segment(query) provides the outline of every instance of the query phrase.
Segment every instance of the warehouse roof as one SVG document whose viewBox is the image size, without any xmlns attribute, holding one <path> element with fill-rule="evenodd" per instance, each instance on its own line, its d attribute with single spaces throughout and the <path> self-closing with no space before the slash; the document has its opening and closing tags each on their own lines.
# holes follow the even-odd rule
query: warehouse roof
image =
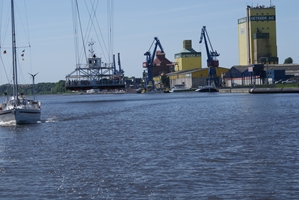
<svg viewBox="0 0 299 200">
<path fill-rule="evenodd" d="M 184 74 L 191 73 L 204 70 L 207 70 L 209 68 L 197 68 L 189 70 L 184 70 L 173 72 L 167 74 L 168 76 L 171 75 Z"/>
<path fill-rule="evenodd" d="M 184 70 L 173 72 L 171 72 L 167 74 L 168 76 L 171 75 L 184 74 L 197 72 L 201 71 L 208 70 L 208 68 L 193 68 L 195 69 L 188 70 Z M 227 68 L 219 67 L 218 68 L 226 69 L 228 70 Z"/>
</svg>

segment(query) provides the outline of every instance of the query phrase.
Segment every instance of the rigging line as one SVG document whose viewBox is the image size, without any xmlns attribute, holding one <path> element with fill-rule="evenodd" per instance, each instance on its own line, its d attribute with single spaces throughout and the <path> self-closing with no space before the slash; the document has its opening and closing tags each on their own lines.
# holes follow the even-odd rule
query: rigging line
<svg viewBox="0 0 299 200">
<path fill-rule="evenodd" d="M 18 6 L 17 5 L 15 6 L 18 12 L 19 21 L 23 28 L 24 34 L 27 40 L 30 53 L 29 51 L 29 54 L 31 55 L 30 43 L 29 30 L 28 20 L 26 4 L 25 0 L 24 1 L 24 7 L 25 17 L 27 28 L 25 27 L 23 19 L 21 16 L 21 14 Z M 21 76 L 16 76 L 18 80 L 16 80 L 17 83 L 18 81 L 21 80 L 20 82 L 25 82 L 25 80 L 23 72 L 24 67 L 23 66 L 24 63 L 20 64 L 22 63 L 17 59 L 17 62 L 16 67 L 17 65 L 16 71 L 18 70 L 20 71 L 19 75 Z M 29 63 L 30 67 L 30 71 L 32 71 L 32 62 L 30 62 Z M 23 48 L 15 46 L 15 49 Z M 32 57 L 30 55 L 30 61 L 32 60 Z M 25 48 L 27 47 L 22 47 Z"/>
<path fill-rule="evenodd" d="M 112 30 L 111 37 L 111 43 L 112 53 L 113 55 L 114 47 L 114 0 L 110 0 L 112 1 L 112 8 L 111 12 L 112 10 L 111 21 Z"/>
<path fill-rule="evenodd" d="M 92 18 L 91 10 L 89 8 L 88 3 L 87 5 L 86 1 L 83 2 L 85 2 L 85 6 L 87 10 L 89 15 L 89 19 L 86 31 L 85 37 L 85 41 L 88 41 L 91 34 L 92 27 L 94 30 L 96 34 L 97 31 L 94 26 L 94 23 L 93 22 L 95 17 L 93 16 Z M 96 4 L 91 2 L 91 0 L 90 1 L 91 7 L 92 8 L 96 8 L 98 6 L 98 1 L 94 0 L 95 1 L 93 2 L 97 2 L 96 6 L 94 5 Z M 101 40 L 98 40 L 101 48 L 102 48 L 100 41 Z M 95 9 L 91 9 L 93 10 Z"/>
<path fill-rule="evenodd" d="M 87 4 L 85 0 L 85 5 L 88 13 L 89 19 L 86 31 L 85 37 L 86 41 L 88 41 L 91 34 L 91 31 L 94 26 L 93 25 L 94 17 L 92 17 L 92 9 L 90 10 L 88 5 Z M 92 8 L 94 8 L 95 4 L 90 1 L 91 7 Z"/>
<path fill-rule="evenodd" d="M 19 21 L 23 28 L 24 34 L 27 40 L 29 46 L 27 47 L 30 47 L 29 37 L 28 18 L 27 13 L 26 4 L 25 0 L 24 0 L 25 14 L 26 19 L 25 17 L 25 19 L 27 23 L 26 22 L 27 28 L 26 28 L 24 24 L 23 19 L 21 16 L 21 14 L 18 6 L 16 4 L 15 6 L 18 12 Z M 17 59 L 16 66 L 16 71 L 19 70 L 20 70 L 21 73 L 18 74 L 22 76 L 17 77 L 16 75 L 16 77 L 20 80 L 15 80 L 17 81 L 21 80 L 25 82 L 25 80 L 23 72 L 23 67 L 21 66 L 21 62 L 18 60 Z M 16 49 L 22 48 L 20 47 L 15 46 L 15 50 Z M 30 63 L 30 66 L 32 72 L 32 63 Z M 31 55 L 30 52 L 29 54 Z M 30 58 L 29 60 L 31 60 Z"/>
<path fill-rule="evenodd" d="M 6 35 L 8 31 L 8 28 L 10 24 L 10 17 L 11 17 L 9 12 L 7 13 L 7 17 L 5 21 L 7 21 L 4 23 L 2 23 L 4 18 L 4 13 L 2 8 L 1 12 L 1 18 L 0 33 L 0 54 L 2 66 L 1 69 L 3 68 L 5 75 L 6 78 L 8 83 L 10 82 L 7 71 L 5 65 L 7 64 L 5 64 L 2 56 L 2 52 L 6 51 L 8 49 L 12 49 L 12 47 L 10 46 L 8 47 L 2 46 L 2 38 L 5 42 Z M 2 25 L 3 24 L 5 25 L 3 27 L 6 27 L 4 32 L 4 30 L 2 31 Z M 10 61 L 6 61 L 6 63 L 10 63 Z M 12 70 L 12 67 L 11 67 L 8 69 Z M 4 7 L 3 5 L 3 1 L 0 2 L 2 2 L 2 6 Z M 12 71 L 10 71 L 10 74 L 12 74 Z M 1 83 L 2 81 L 2 75 L 1 77 Z M 1 34 L 1 33 L 4 33 L 5 34 Z M 2 36 L 4 37 L 1 38 L 1 36 Z"/>
<path fill-rule="evenodd" d="M 96 8 L 98 7 L 99 1 L 95 0 L 94 1 L 93 5 L 94 5 L 95 1 L 97 3 L 96 6 L 93 6 L 92 7 L 92 13 L 91 11 L 92 15 L 92 22 L 96 21 L 97 22 L 96 10 L 97 10 Z M 102 52 L 105 52 L 105 49 L 107 53 L 108 52 L 107 49 L 107 47 L 106 47 L 104 39 L 103 38 L 101 43 L 101 41 L 97 33 L 96 36 L 98 39 Z M 97 30 L 95 26 L 94 25 L 94 23 L 92 23 L 93 26 L 92 26 L 95 32 L 96 34 L 97 32 Z M 104 59 L 107 60 L 106 54 L 103 54 Z M 99 30 L 102 35 L 101 29 L 99 26 Z M 103 42 L 105 48 L 103 48 L 102 44 Z"/>
<path fill-rule="evenodd" d="M 97 0 L 93 0 L 95 1 L 91 4 L 93 5 L 91 8 L 92 10 L 88 12 L 93 14 L 90 14 L 90 19 L 92 22 L 93 26 L 92 26 L 96 34 L 97 32 L 97 31 L 96 27 L 95 27 L 93 22 L 96 21 L 97 21 L 96 11 L 99 3 Z M 100 46 L 103 52 L 104 52 L 103 45 L 102 47 L 101 41 L 97 35 L 98 40 L 100 44 Z M 106 47 L 105 44 L 104 40 L 103 38 L 104 47 Z M 94 6 L 95 2 L 97 2 L 96 6 Z M 100 27 L 99 30 L 102 35 Z M 106 60 L 106 57 L 104 54 L 105 58 Z M 107 52 L 107 49 L 106 50 Z"/>
<path fill-rule="evenodd" d="M 4 66 L 5 66 L 2 56 L 0 56 L 2 65 L 4 70 L 7 81 L 8 83 L 9 81 L 9 80 L 6 69 Z M 2 75 L 1 78 L 2 80 Z M 0 47 L 0 49 L 1 49 L 1 48 Z M 2 70 L 2 67 L 1 68 Z M 1 74 L 2 74 L 2 73 L 1 72 Z"/>
<path fill-rule="evenodd" d="M 78 18 L 80 29 L 82 40 L 83 48 L 85 56 L 86 61 L 87 59 L 86 48 L 84 42 L 83 34 L 81 21 L 80 16 L 79 8 L 78 5 L 78 1 L 76 0 L 76 6 L 77 10 Z"/>
<path fill-rule="evenodd" d="M 103 44 L 103 47 L 100 42 L 100 45 L 100 46 L 103 52 L 105 51 L 103 50 L 105 50 L 108 55 L 108 50 L 104 39 L 102 31 L 99 24 L 98 18 L 96 16 L 96 10 L 93 10 L 94 16 L 94 18 L 97 23 L 98 28 L 100 33 Z M 98 36 L 97 34 L 97 36 L 98 40 L 101 41 Z M 106 60 L 106 57 L 104 53 L 104 57 Z M 103 48 L 104 45 L 104 49 Z"/>
<path fill-rule="evenodd" d="M 17 65 L 19 73 L 19 76 L 18 77 L 19 81 L 17 82 L 21 83 L 25 83 L 25 81 L 23 71 L 23 67 L 21 66 L 23 66 L 19 59 L 17 59 L 17 63 L 19 63 Z"/>
<path fill-rule="evenodd" d="M 97 4 L 95 7 L 93 2 L 92 11 L 93 15 L 92 16 L 92 22 L 95 20 L 96 21 L 99 28 L 99 32 L 101 33 L 103 45 L 104 45 L 105 48 L 104 50 L 103 47 L 100 39 L 101 38 L 99 38 L 97 33 L 96 36 L 99 42 L 101 50 L 104 52 L 105 49 L 108 54 L 108 52 L 102 32 L 98 22 L 98 20 L 96 16 L 96 12 L 98 5 L 99 2 L 96 0 L 93 1 L 98 3 Z M 94 23 L 91 24 L 93 25 L 93 26 L 92 26 L 95 32 L 96 34 L 97 32 L 97 30 L 95 26 L 94 26 Z M 107 60 L 106 55 L 107 54 L 103 54 L 104 59 Z M 91 13 L 90 10 L 89 13 Z"/>
<path fill-rule="evenodd" d="M 107 0 L 107 19 L 108 33 L 107 31 L 108 35 L 108 62 L 110 63 L 111 47 L 111 36 L 110 31 L 111 33 L 110 18 L 110 5 L 111 7 L 110 2 L 111 1 Z"/>
<path fill-rule="evenodd" d="M 27 6 L 26 1 L 24 0 L 25 14 L 27 29 L 28 40 L 29 50 L 29 55 L 30 57 L 29 62 L 30 68 L 30 72 L 32 72 L 32 57 L 31 50 L 31 46 L 30 42 L 31 42 L 30 38 L 29 23 L 28 17 Z"/>
<path fill-rule="evenodd" d="M 109 14 L 108 19 L 109 17 L 109 27 L 110 33 L 109 31 L 110 37 L 110 46 L 111 50 L 110 55 L 112 59 L 113 53 L 113 35 L 114 31 L 113 22 L 113 11 L 114 7 L 113 4 L 113 0 L 109 0 L 110 7 Z"/>
<path fill-rule="evenodd" d="M 88 6 L 86 2 L 86 0 L 84 1 L 85 5 L 85 6 L 87 10 L 89 15 L 89 19 L 88 21 L 86 30 L 84 36 L 84 41 L 87 41 L 88 42 L 90 35 L 90 29 L 92 28 L 90 28 L 92 25 L 92 21 L 90 12 Z"/>
<path fill-rule="evenodd" d="M 15 8 L 17 11 L 19 19 L 20 24 L 21 24 L 25 35 L 27 39 L 28 42 L 29 40 L 28 32 L 26 32 L 26 28 L 25 28 L 23 20 L 21 16 L 21 14 L 19 10 L 18 4 L 15 5 L 16 8 Z M 26 13 L 26 8 L 25 11 Z M 28 22 L 27 25 L 28 26 Z M 27 28 L 28 31 L 28 27 Z"/>
<path fill-rule="evenodd" d="M 4 24 L 4 25 L 3 29 L 5 27 L 5 32 L 4 29 L 2 33 L 2 29 L 1 32 L 2 34 L 3 32 L 2 36 L 2 41 L 0 41 L 0 42 L 4 41 L 8 41 L 9 40 L 5 40 L 7 33 L 9 32 L 10 18 L 11 17 L 9 12 L 7 12 L 7 17 L 4 23 L 4 20 L 2 24 L 2 19 L 1 21 L 1 25 Z M 4 12 L 2 12 L 3 14 L 4 16 Z M 1 42 L 0 44 L 1 46 Z"/>
<path fill-rule="evenodd" d="M 107 0 L 107 13 L 108 29 L 109 29 L 108 34 L 109 46 L 108 44 L 109 52 L 109 63 L 111 58 L 112 60 L 113 52 L 113 24 L 112 25 L 113 19 L 113 1 L 109 0 Z"/>
<path fill-rule="evenodd" d="M 80 34 L 78 32 L 78 39 L 80 35 L 81 37 L 80 41 L 82 41 L 82 44 L 83 48 L 80 48 L 80 45 L 78 45 L 78 58 L 79 62 L 81 62 L 79 65 L 80 67 L 82 62 L 82 61 L 84 58 L 86 63 L 88 56 L 89 58 L 88 53 L 87 45 L 88 41 L 86 38 L 87 33 L 87 29 L 85 29 L 85 33 L 83 35 L 84 29 L 81 23 L 81 18 L 80 16 L 76 18 L 77 21 L 81 31 Z M 76 10 L 78 14 L 79 11 L 79 8 L 80 6 L 78 5 Z M 86 4 L 86 0 L 84 0 L 85 6 Z M 89 21 L 87 26 L 88 27 L 90 22 Z M 79 21 L 80 19 L 80 23 L 79 25 Z M 80 70 L 79 73 L 80 75 Z"/>
<path fill-rule="evenodd" d="M 112 1 L 112 11 L 111 22 L 112 30 L 111 37 L 112 41 L 111 39 L 112 54 L 113 54 L 114 48 L 114 0 L 110 0 Z"/>
<path fill-rule="evenodd" d="M 79 58 L 79 47 L 78 40 L 77 25 L 77 20 L 76 9 L 74 1 L 75 0 L 71 1 L 72 7 L 73 26 L 74 36 L 75 53 L 76 62 L 76 66 L 78 66 L 80 61 Z"/>
<path fill-rule="evenodd" d="M 75 5 L 74 10 L 74 18 L 75 22 L 74 23 L 76 31 L 76 36 L 75 38 L 77 47 L 76 45 L 77 50 L 76 48 L 76 54 L 78 67 L 80 67 L 80 63 L 81 59 L 80 54 L 80 50 L 82 50 L 84 52 L 84 49 L 82 48 L 80 48 L 80 41 L 81 43 L 80 35 L 80 31 L 79 22 L 77 14 L 78 11 Z M 83 54 L 82 52 L 82 57 L 84 57 L 84 53 Z"/>
<path fill-rule="evenodd" d="M 30 36 L 29 27 L 29 23 L 27 11 L 27 5 L 25 0 L 24 1 L 25 13 L 25 17 L 26 21 L 27 29 L 28 42 L 29 48 L 31 46 L 30 43 Z"/>
<path fill-rule="evenodd" d="M 3 1 L 1 1 L 0 10 L 0 32 L 1 34 L 2 33 L 2 26 L 1 25 L 2 25 L 3 11 Z M 2 44 L 2 40 L 1 35 L 0 33 L 0 47 L 0 49 L 2 45 L 1 44 Z"/>
</svg>

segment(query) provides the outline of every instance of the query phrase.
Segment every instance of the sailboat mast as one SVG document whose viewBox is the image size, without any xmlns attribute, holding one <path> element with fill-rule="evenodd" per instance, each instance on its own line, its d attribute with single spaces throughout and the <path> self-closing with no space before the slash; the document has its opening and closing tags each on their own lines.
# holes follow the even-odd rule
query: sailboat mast
<svg viewBox="0 0 299 200">
<path fill-rule="evenodd" d="M 11 0 L 11 17 L 12 35 L 12 51 L 13 69 L 13 95 L 16 100 L 18 97 L 18 89 L 17 72 L 17 65 L 16 48 L 16 39 L 15 26 L 14 9 L 14 0 Z"/>
</svg>

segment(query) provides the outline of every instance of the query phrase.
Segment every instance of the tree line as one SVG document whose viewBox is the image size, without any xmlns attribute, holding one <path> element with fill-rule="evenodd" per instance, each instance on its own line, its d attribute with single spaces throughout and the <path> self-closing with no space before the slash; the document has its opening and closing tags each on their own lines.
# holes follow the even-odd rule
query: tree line
<svg viewBox="0 0 299 200">
<path fill-rule="evenodd" d="M 34 88 L 35 94 L 61 94 L 71 92 L 65 89 L 65 81 L 63 80 L 58 81 L 60 82 L 54 83 L 38 83 L 34 85 Z M 30 95 L 33 94 L 33 88 L 32 84 L 27 84 L 25 85 L 19 85 L 18 89 L 20 94 L 21 93 L 22 93 L 26 95 Z M 4 95 L 5 92 L 9 95 L 13 94 L 12 93 L 12 85 L 10 84 L 0 85 L 0 94 L 3 95 Z"/>
</svg>

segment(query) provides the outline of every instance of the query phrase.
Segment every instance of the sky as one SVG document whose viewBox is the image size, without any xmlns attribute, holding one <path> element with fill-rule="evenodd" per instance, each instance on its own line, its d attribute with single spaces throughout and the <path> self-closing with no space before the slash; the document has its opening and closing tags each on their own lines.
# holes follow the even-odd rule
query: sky
<svg viewBox="0 0 299 200">
<path fill-rule="evenodd" d="M 206 55 L 204 44 L 198 44 L 202 27 L 205 25 L 213 47 L 221 55 L 218 57 L 221 67 L 229 68 L 239 64 L 238 49 L 238 25 L 237 20 L 246 16 L 246 9 L 247 5 L 255 6 L 260 5 L 270 6 L 270 0 L 212 0 L 208 1 L 198 0 L 153 0 L 149 1 L 141 0 L 78 0 L 82 26 L 87 26 L 90 17 L 84 4 L 90 5 L 90 2 L 98 2 L 96 16 L 99 29 L 102 34 L 100 37 L 91 32 L 88 39 L 95 41 L 94 49 L 96 54 L 104 57 L 108 53 L 100 48 L 105 41 L 107 47 L 110 40 L 110 49 L 115 54 L 120 53 L 122 67 L 126 76 L 142 77 L 143 68 L 141 63 L 145 61 L 144 53 L 149 50 L 155 37 L 158 37 L 168 59 L 174 62 L 174 55 L 182 50 L 183 40 L 192 40 L 192 46 L 197 51 L 202 52 L 202 61 L 205 68 Z M 35 83 L 46 82 L 57 82 L 65 79 L 66 75 L 74 71 L 76 66 L 76 56 L 74 35 L 73 0 L 16 0 L 16 17 L 18 54 L 25 50 L 23 60 L 19 56 L 19 79 L 22 84 L 33 82 L 28 73 L 38 73 L 35 79 Z M 272 0 L 271 4 L 276 6 L 276 19 L 277 43 L 279 63 L 283 63 L 287 57 L 293 58 L 293 63 L 299 63 L 299 0 Z M 0 84 L 7 83 L 12 76 L 10 50 L 11 41 L 8 23 L 9 0 L 0 0 L 0 48 L 1 52 L 0 69 Z M 108 10 L 107 2 L 113 2 L 109 13 L 114 17 L 108 19 Z M 113 29 L 109 35 L 109 27 Z M 103 41 L 99 41 L 101 37 L 103 37 Z M 4 49 L 7 53 L 3 54 Z"/>
</svg>

